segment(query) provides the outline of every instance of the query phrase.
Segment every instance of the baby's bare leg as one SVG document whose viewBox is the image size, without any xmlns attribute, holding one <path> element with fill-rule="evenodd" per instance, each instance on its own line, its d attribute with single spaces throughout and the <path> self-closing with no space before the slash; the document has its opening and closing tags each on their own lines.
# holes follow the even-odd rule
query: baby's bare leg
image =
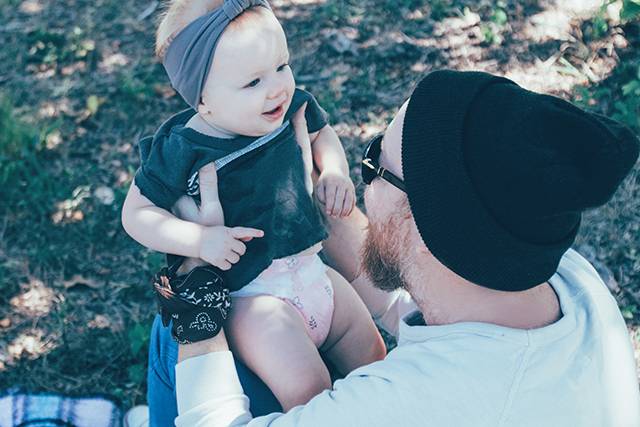
<svg viewBox="0 0 640 427">
<path fill-rule="evenodd" d="M 382 359 L 386 356 L 386 350 L 384 342 L 373 321 L 365 305 L 345 278 L 329 267 L 327 273 L 332 282 L 334 289 L 334 312 L 330 332 L 321 349 L 344 375 L 357 368 Z"/>
<path fill-rule="evenodd" d="M 330 375 L 315 346 L 307 334 L 299 314 L 290 306 L 280 299 L 269 295 L 234 298 L 230 319 L 226 327 L 228 340 L 233 353 L 252 371 L 261 378 L 274 394 L 282 406 L 285 412 L 295 406 L 306 403 L 313 397 L 322 391 L 331 387 Z"/>
</svg>

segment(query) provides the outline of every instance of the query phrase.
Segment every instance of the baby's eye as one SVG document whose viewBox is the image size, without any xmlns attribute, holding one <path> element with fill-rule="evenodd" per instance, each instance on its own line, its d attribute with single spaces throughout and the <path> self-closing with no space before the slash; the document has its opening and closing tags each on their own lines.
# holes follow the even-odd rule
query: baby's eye
<svg viewBox="0 0 640 427">
<path fill-rule="evenodd" d="M 282 71 L 287 67 L 290 65 L 287 63 L 284 64 L 280 65 L 277 69 L 278 72 Z"/>
<path fill-rule="evenodd" d="M 256 79 L 255 79 L 245 86 L 246 87 L 254 87 L 258 85 L 260 81 L 260 79 L 258 78 Z"/>
</svg>

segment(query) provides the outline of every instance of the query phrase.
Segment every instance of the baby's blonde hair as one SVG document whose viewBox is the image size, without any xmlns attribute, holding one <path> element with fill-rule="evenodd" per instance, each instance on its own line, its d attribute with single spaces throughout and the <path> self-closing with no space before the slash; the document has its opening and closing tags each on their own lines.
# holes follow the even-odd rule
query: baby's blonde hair
<svg viewBox="0 0 640 427">
<path fill-rule="evenodd" d="M 225 0 L 172 0 L 168 2 L 168 6 L 161 16 L 160 20 L 156 33 L 155 54 L 162 61 L 168 47 L 175 36 L 190 23 L 199 17 L 218 7 L 222 6 Z M 253 7 L 243 13 L 230 24 L 228 28 L 230 28 L 248 20 L 262 9 L 266 9 L 262 7 Z"/>
</svg>

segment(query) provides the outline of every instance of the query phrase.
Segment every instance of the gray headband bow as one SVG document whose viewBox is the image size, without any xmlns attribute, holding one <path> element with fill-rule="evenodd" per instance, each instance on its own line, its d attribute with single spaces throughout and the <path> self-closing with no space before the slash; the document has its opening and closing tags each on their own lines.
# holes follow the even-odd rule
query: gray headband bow
<svg viewBox="0 0 640 427">
<path fill-rule="evenodd" d="M 218 40 L 225 29 L 233 19 L 252 6 L 262 6 L 270 9 L 269 3 L 265 0 L 225 0 L 222 6 L 196 19 L 179 32 L 168 47 L 163 61 L 163 65 L 169 77 L 173 87 L 193 109 L 197 110 L 203 87 L 211 66 Z"/>
</svg>

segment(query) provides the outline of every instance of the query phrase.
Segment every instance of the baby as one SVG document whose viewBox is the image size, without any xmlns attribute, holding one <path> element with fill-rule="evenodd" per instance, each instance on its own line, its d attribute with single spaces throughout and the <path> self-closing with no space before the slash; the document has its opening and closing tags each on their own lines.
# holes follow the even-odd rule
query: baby
<svg viewBox="0 0 640 427">
<path fill-rule="evenodd" d="M 329 216 L 347 216 L 355 205 L 355 196 L 344 151 L 334 130 L 327 123 L 325 113 L 310 93 L 295 88 L 284 31 L 265 0 L 176 0 L 171 4 L 158 29 L 156 48 L 174 87 L 191 107 L 171 117 L 163 123 L 153 136 L 140 140 L 141 164 L 124 203 L 121 221 L 128 234 L 147 248 L 203 261 L 224 270 L 224 284 L 232 291 L 233 307 L 225 329 L 233 353 L 267 384 L 286 411 L 332 386 L 329 373 L 318 352 L 323 352 L 342 374 L 385 357 L 385 346 L 365 306 L 345 279 L 321 261 L 318 254 L 328 233 L 311 195 L 313 191 Z M 184 261 L 180 272 L 187 272 L 200 262 Z M 315 169 L 319 175 L 314 189 L 310 176 Z"/>
</svg>

